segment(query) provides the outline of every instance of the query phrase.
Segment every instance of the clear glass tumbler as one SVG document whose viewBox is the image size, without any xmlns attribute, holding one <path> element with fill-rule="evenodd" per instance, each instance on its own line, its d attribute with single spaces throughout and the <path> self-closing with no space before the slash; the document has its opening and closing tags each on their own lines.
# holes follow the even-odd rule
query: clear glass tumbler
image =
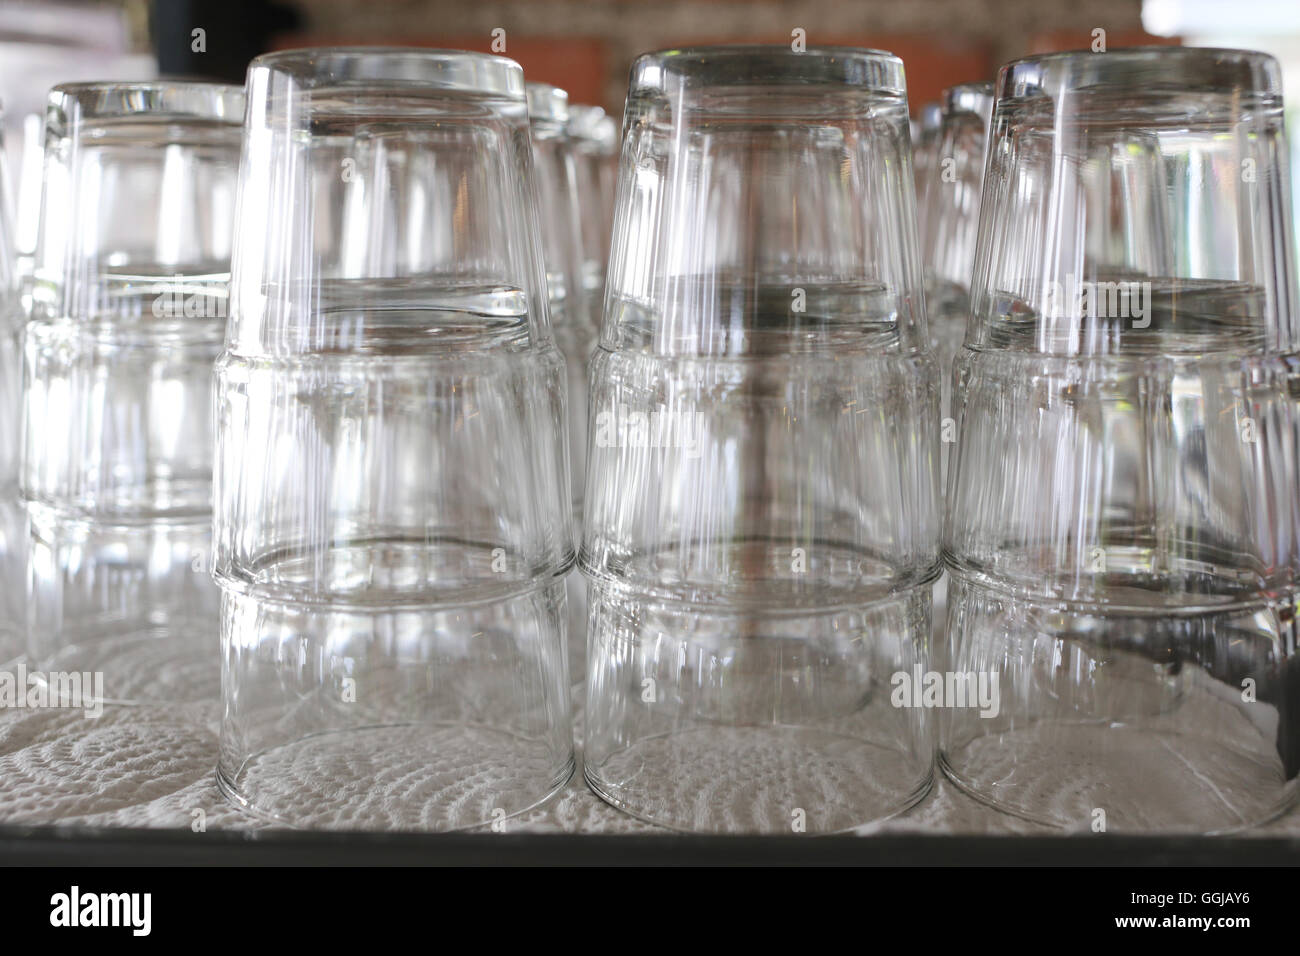
<svg viewBox="0 0 1300 956">
<path fill-rule="evenodd" d="M 231 285 L 232 307 L 225 350 L 219 362 L 214 575 L 222 590 L 223 716 L 217 781 L 235 804 L 288 825 L 366 829 L 455 829 L 493 823 L 537 804 L 566 784 L 574 766 L 565 642 L 565 579 L 574 558 L 565 435 L 565 367 L 551 334 L 524 84 L 520 66 L 502 58 L 460 52 L 388 49 L 317 49 L 270 54 L 252 61 Z"/>
<path fill-rule="evenodd" d="M 570 116 L 567 93 L 553 86 L 531 82 L 525 85 L 541 218 L 543 254 L 546 267 L 550 314 L 556 343 L 566 361 L 568 399 L 568 434 L 575 540 L 579 533 L 586 454 L 586 418 L 587 366 L 596 338 L 583 235 L 583 218 L 578 196 L 579 160 L 574 139 L 569 133 Z M 577 684 L 585 677 L 587 600 L 585 579 L 575 569 L 566 580 L 570 679 Z"/>
<path fill-rule="evenodd" d="M 945 555 L 951 576 L 946 669 L 992 692 L 993 706 L 955 706 L 944 711 L 941 758 L 947 774 L 965 790 L 1001 809 L 1053 826 L 1082 830 L 1215 832 L 1245 827 L 1275 816 L 1294 803 L 1300 762 L 1300 663 L 1296 657 L 1297 575 L 1300 571 L 1300 502 L 1296 494 L 1300 388 L 1287 157 L 1278 64 L 1268 56 L 1244 51 L 1161 48 L 1043 56 L 1011 63 L 1000 74 L 974 273 L 971 325 L 956 371 L 957 442 L 948 491 Z"/>
<path fill-rule="evenodd" d="M 944 416 L 948 416 L 952 363 L 964 340 L 969 308 L 969 289 L 973 266 L 989 128 L 993 102 L 992 83 L 962 84 L 945 91 L 929 169 L 919 199 L 919 215 L 927 224 L 922 243 L 927 308 L 932 345 L 940 361 L 945 387 Z"/>
<path fill-rule="evenodd" d="M 941 103 L 927 102 L 918 109 L 918 117 L 909 124 L 913 153 L 914 191 L 919 200 L 923 197 L 935 161 L 942 110 Z M 927 211 L 923 203 L 919 206 L 917 217 L 919 234 L 923 249 L 928 241 Z"/>
<path fill-rule="evenodd" d="M 42 197 L 29 314 L 23 336 L 21 491 L 30 523 L 28 653 L 40 672 L 100 672 L 105 700 L 124 702 L 215 702 L 218 698 L 217 593 L 209 578 L 212 457 L 212 370 L 225 325 L 232 225 L 244 98 L 239 88 L 195 83 L 162 82 L 138 84 L 80 84 L 55 87 L 48 102 Z"/>
<path fill-rule="evenodd" d="M 21 426 L 20 404 L 22 307 L 14 238 L 14 225 L 9 216 L 11 206 L 8 185 L 7 154 L 0 136 L 0 668 L 25 655 L 26 646 L 25 622 L 26 522 L 17 487 Z M 5 125 L 0 112 L 0 130 Z"/>
<path fill-rule="evenodd" d="M 969 295 L 993 97 L 992 83 L 964 84 L 945 91 L 917 215 L 927 225 L 922 234 L 926 300 L 932 347 L 939 361 L 942 382 L 941 423 L 941 489 L 946 478 L 949 455 L 956 436 L 952 410 L 952 376 L 954 359 L 964 340 L 970 304 Z M 934 627 L 938 636 L 946 623 L 948 579 L 946 574 L 936 582 L 934 597 Z"/>
<path fill-rule="evenodd" d="M 603 303 L 613 214 L 618 136 L 618 125 L 602 108 L 588 105 L 570 105 L 567 129 L 575 150 L 577 195 L 582 225 L 583 281 L 595 314 Z"/>
<path fill-rule="evenodd" d="M 901 811 L 925 795 L 932 777 L 931 721 L 923 709 L 903 706 L 892 690 L 928 661 L 931 583 L 938 572 L 937 459 L 939 382 L 925 327 L 902 62 L 887 53 L 839 48 L 794 53 L 783 47 L 719 47 L 646 54 L 632 68 L 603 334 L 591 366 L 589 466 L 581 566 L 589 578 L 591 608 L 585 763 L 588 782 L 602 798 L 631 814 L 672 827 L 700 831 L 821 832 L 853 828 Z"/>
</svg>

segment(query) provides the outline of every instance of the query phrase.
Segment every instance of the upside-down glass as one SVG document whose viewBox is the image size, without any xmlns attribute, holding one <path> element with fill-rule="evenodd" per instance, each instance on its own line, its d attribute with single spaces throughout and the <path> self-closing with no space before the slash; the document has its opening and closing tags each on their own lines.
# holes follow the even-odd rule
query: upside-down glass
<svg viewBox="0 0 1300 956">
<path fill-rule="evenodd" d="M 919 201 L 924 195 L 926 187 L 935 159 L 942 108 L 940 103 L 930 102 L 922 105 L 918 112 L 918 118 L 910 122 L 909 127 L 912 142 L 914 190 Z M 926 209 L 922 202 L 917 210 L 918 232 L 923 249 L 927 241 Z"/>
<path fill-rule="evenodd" d="M 511 60 L 461 52 L 383 49 L 322 49 L 269 54 L 251 63 L 226 350 L 218 363 L 215 576 L 222 590 L 223 695 L 218 783 L 235 804 L 283 823 L 319 827 L 444 830 L 494 822 L 539 803 L 565 784 L 574 766 L 565 653 L 565 578 L 573 559 L 565 438 L 564 365 L 551 337 L 522 70 Z"/>
<path fill-rule="evenodd" d="M 1296 495 L 1300 416 L 1289 184 L 1278 65 L 1262 53 L 1189 48 L 1053 55 L 1014 62 L 1000 73 L 973 285 L 972 320 L 956 377 L 958 443 L 950 476 L 945 553 L 952 579 L 948 630 L 949 670 L 993 687 L 1001 704 L 985 715 L 971 707 L 946 710 L 941 748 L 945 770 L 960 786 L 997 807 L 1053 826 L 1116 831 L 1222 831 L 1248 826 L 1279 814 L 1294 801 L 1300 762 L 1300 663 L 1296 658 L 1297 574 L 1300 570 L 1300 502 Z"/>
<path fill-rule="evenodd" d="M 927 663 L 931 583 L 939 568 L 936 487 L 939 375 L 926 343 L 902 66 L 890 54 L 841 48 L 792 53 L 781 46 L 677 50 L 638 58 L 631 75 L 605 317 L 591 372 L 589 471 L 581 565 L 589 579 L 591 609 L 585 764 L 589 785 L 607 801 L 637 816 L 678 828 L 702 831 L 825 832 L 856 827 L 905 809 L 926 793 L 932 777 L 931 720 L 891 692 Z"/>
<path fill-rule="evenodd" d="M 993 97 L 992 83 L 960 85 L 945 91 L 920 204 L 917 215 L 928 226 L 921 232 L 927 312 L 932 347 L 939 362 L 942 382 L 940 483 L 947 474 L 949 452 L 956 438 L 951 401 L 953 361 L 964 339 L 969 309 L 969 290 Z M 936 635 L 941 634 L 946 622 L 948 579 L 945 574 L 935 585 L 933 619 Z"/>
<path fill-rule="evenodd" d="M 4 144 L 0 138 L 0 667 L 25 654 L 25 585 L 26 523 L 17 488 L 17 468 L 21 431 L 20 406 L 22 313 L 16 263 L 13 224 L 9 216 L 7 160 Z"/>
<path fill-rule="evenodd" d="M 596 337 L 584 244 L 582 214 L 579 207 L 578 180 L 579 161 L 574 140 L 567 130 L 570 118 L 567 92 L 546 84 L 528 82 L 526 89 L 542 229 L 542 239 L 550 312 L 556 343 L 566 361 L 568 400 L 568 439 L 576 534 L 580 525 L 586 453 L 586 417 L 587 365 Z M 574 570 L 566 580 L 570 679 L 577 684 L 585 675 L 586 624 L 586 581 Z"/>
<path fill-rule="evenodd" d="M 224 327 L 243 99 L 239 88 L 195 83 L 162 82 L 133 84 L 73 84 L 53 89 L 47 114 L 44 176 L 30 311 L 24 330 L 22 493 L 30 522 L 28 655 L 43 672 L 102 672 L 105 699 L 126 702 L 216 701 L 218 695 L 217 592 L 208 578 L 212 459 L 211 375 Z"/>
<path fill-rule="evenodd" d="M 969 309 L 969 289 L 973 265 L 989 125 L 993 101 L 993 88 L 991 83 L 962 84 L 945 91 L 929 170 L 919 200 L 919 217 L 928 223 L 922 238 L 927 307 L 932 344 L 940 363 L 947 393 L 954 356 L 963 343 Z M 949 403 L 945 395 L 944 416 L 948 415 Z"/>
<path fill-rule="evenodd" d="M 568 132 L 575 150 L 577 194 L 582 225 L 583 265 L 584 285 L 595 314 L 603 303 L 613 213 L 618 137 L 618 125 L 601 107 L 585 105 L 571 105 L 569 112 Z"/>
</svg>

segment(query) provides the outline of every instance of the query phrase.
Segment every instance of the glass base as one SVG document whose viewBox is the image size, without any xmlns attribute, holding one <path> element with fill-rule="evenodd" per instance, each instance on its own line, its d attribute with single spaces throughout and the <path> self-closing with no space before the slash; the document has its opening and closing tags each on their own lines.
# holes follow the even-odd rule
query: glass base
<svg viewBox="0 0 1300 956">
<path fill-rule="evenodd" d="M 210 522 L 206 519 L 126 525 L 89 523 L 39 504 L 31 504 L 27 560 L 30 588 L 25 605 L 27 668 L 36 674 L 100 674 L 105 703 L 142 704 L 216 703 L 220 698 L 219 592 L 209 574 Z"/>
<path fill-rule="evenodd" d="M 454 831 L 496 826 L 547 801 L 568 783 L 574 771 L 573 759 L 553 775 L 554 753 L 545 741 L 530 740 L 492 728 L 470 725 L 409 723 L 321 733 L 251 756 L 234 768 L 223 758 L 217 772 L 217 783 L 224 796 L 237 807 L 280 825 L 308 829 L 387 831 Z"/>
<path fill-rule="evenodd" d="M 223 700 L 219 771 L 222 787 L 235 803 L 281 824 L 315 829 L 459 831 L 498 823 L 547 799 L 573 775 L 574 755 L 564 629 L 564 583 L 556 580 L 534 589 L 471 606 L 350 607 L 285 603 L 259 595 L 225 591 L 222 611 Z"/>
<path fill-rule="evenodd" d="M 864 606 L 771 611 L 662 601 L 594 581 L 591 585 L 591 653 L 587 692 L 585 773 L 593 790 L 611 804 L 649 822 L 697 833 L 832 833 L 862 827 L 898 813 L 916 803 L 929 789 L 933 774 L 933 719 L 924 707 L 907 705 L 894 689 L 926 662 L 930 624 L 930 584 Z"/>
<path fill-rule="evenodd" d="M 1295 659 L 1294 595 L 1277 595 L 1252 603 L 1188 609 L 1174 616 L 1161 608 L 1139 611 L 1028 600 L 955 577 L 950 581 L 948 633 L 937 656 L 947 659 L 946 671 L 993 690 L 989 708 L 953 707 L 941 712 L 940 765 L 956 785 L 992 807 L 1049 827 L 1088 832 L 1216 833 L 1238 831 L 1271 820 L 1296 803 L 1300 776 L 1299 673 Z"/>
<path fill-rule="evenodd" d="M 1295 782 L 1257 788 L 1255 784 L 1272 773 L 1266 764 L 1221 743 L 1202 737 L 1099 724 L 1051 722 L 994 737 L 979 737 L 957 753 L 940 752 L 940 766 L 945 776 L 964 792 L 992 808 L 1046 827 L 1084 832 L 1165 833 L 1228 833 L 1264 824 L 1291 810 L 1300 794 Z"/>
<path fill-rule="evenodd" d="M 705 728 L 640 741 L 634 746 L 607 756 L 598 768 L 586 767 L 585 779 L 594 793 L 609 804 L 644 821 L 686 832 L 743 833 L 833 833 L 851 830 L 898 815 L 921 801 L 931 789 L 934 774 L 926 772 L 918 779 L 912 754 L 818 728 L 794 727 L 743 727 L 739 728 Z"/>
<path fill-rule="evenodd" d="M 102 674 L 103 703 L 139 705 L 216 703 L 220 698 L 219 633 L 215 619 L 141 629 L 119 634 L 98 634 L 82 642 L 65 633 L 64 639 L 70 641 L 53 654 L 26 666 L 37 677 L 53 673 L 83 673 Z"/>
</svg>

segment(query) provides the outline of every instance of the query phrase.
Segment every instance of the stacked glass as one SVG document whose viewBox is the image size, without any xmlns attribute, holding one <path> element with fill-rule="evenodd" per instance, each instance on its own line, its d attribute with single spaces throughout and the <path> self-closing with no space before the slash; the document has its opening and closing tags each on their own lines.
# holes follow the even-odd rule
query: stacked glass
<svg viewBox="0 0 1300 956">
<path fill-rule="evenodd" d="M 614 202 L 618 132 L 617 123 L 599 107 L 579 105 L 570 107 L 568 130 L 576 155 L 575 171 L 582 233 L 584 287 L 595 312 L 603 302 Z M 591 344 L 594 348 L 596 331 L 593 327 Z"/>
<path fill-rule="evenodd" d="M 931 583 L 939 568 L 936 481 L 939 376 L 926 340 L 902 62 L 889 54 L 840 48 L 793 53 L 781 46 L 684 49 L 642 56 L 631 71 L 605 316 L 591 369 L 589 465 L 581 565 L 589 580 L 591 609 L 585 768 L 592 789 L 616 807 L 667 826 L 700 831 L 834 832 L 901 811 L 923 796 L 931 783 L 933 747 L 925 711 L 897 705 L 890 691 L 927 664 Z"/>
<path fill-rule="evenodd" d="M 570 117 L 567 92 L 546 84 L 528 83 L 526 88 L 534 162 L 536 173 L 550 314 L 556 343 L 565 359 L 567 373 L 569 458 L 572 478 L 575 541 L 580 523 L 586 454 L 586 368 L 596 337 L 583 234 L 583 216 L 579 205 L 578 158 L 575 141 L 568 132 Z M 569 666 L 572 682 L 581 682 L 585 673 L 586 619 L 586 584 L 576 571 L 567 578 Z"/>
<path fill-rule="evenodd" d="M 947 709 L 941 743 L 944 769 L 960 786 L 999 808 L 1051 825 L 1078 829 L 1221 831 L 1265 821 L 1293 804 L 1300 765 L 1300 664 L 1296 659 L 1297 575 L 1300 571 L 1300 502 L 1296 497 L 1300 389 L 1287 160 L 1278 63 L 1258 53 L 1190 48 L 1051 55 L 1014 62 L 1000 73 L 972 293 L 972 319 L 955 377 L 958 439 L 949 484 L 945 555 L 952 578 L 947 645 L 949 671 L 996 690 L 997 707 Z"/>
<path fill-rule="evenodd" d="M 585 325 L 573 329 L 577 339 L 565 355 L 570 367 L 570 428 L 575 440 L 571 446 L 572 473 L 577 514 L 576 530 L 580 541 L 582 502 L 585 485 L 587 430 L 587 367 L 599 337 L 599 317 L 603 306 L 617 172 L 618 126 L 600 107 L 580 105 L 571 107 L 566 130 L 575 155 L 575 185 L 581 237 L 581 277 L 587 320 Z M 586 580 L 577 572 L 570 579 L 570 666 L 575 685 L 585 682 L 588 610 Z"/>
<path fill-rule="evenodd" d="M 948 415 L 952 362 L 964 339 L 969 307 L 969 291 L 974 255 L 993 95 L 992 83 L 961 84 L 945 91 L 931 165 L 920 198 L 919 215 L 927 224 L 922 240 L 927 306 L 933 347 L 940 360 L 945 386 L 944 416 Z"/>
<path fill-rule="evenodd" d="M 565 646 L 565 577 L 574 562 L 565 431 L 565 364 L 552 341 L 524 83 L 518 64 L 491 56 L 441 51 L 327 48 L 266 55 L 252 62 L 226 348 L 218 364 L 215 577 L 222 589 L 223 717 L 217 781 L 235 804 L 284 823 L 362 829 L 453 829 L 493 823 L 538 803 L 566 784 L 574 767 Z"/>
<path fill-rule="evenodd" d="M 938 136 L 942 113 L 941 103 L 930 102 L 922 105 L 918 112 L 918 118 L 908 125 L 913 145 L 914 190 L 918 198 L 923 197 L 934 165 L 938 144 Z M 923 248 L 928 239 L 926 218 L 927 212 L 923 203 L 918 210 L 918 229 Z"/>
<path fill-rule="evenodd" d="M 946 476 L 950 450 L 956 437 L 952 413 L 952 375 L 954 358 L 964 338 L 969 308 L 969 290 L 993 97 L 992 84 L 963 84 L 945 91 L 918 213 L 921 221 L 927 224 L 922 233 L 926 301 L 932 347 L 939 361 L 942 384 L 940 481 Z M 934 598 L 934 624 L 937 635 L 941 634 L 947 617 L 947 575 L 936 582 Z"/>
<path fill-rule="evenodd" d="M 26 525 L 17 487 L 21 427 L 20 408 L 22 307 L 13 236 L 13 225 L 9 217 L 7 161 L 4 146 L 0 140 L 0 666 L 4 666 L 25 654 L 25 576 Z"/>
<path fill-rule="evenodd" d="M 101 673 L 105 699 L 126 702 L 214 701 L 218 694 L 216 590 L 208 579 L 212 460 L 211 373 L 224 330 L 243 93 L 239 88 L 191 83 L 143 83 L 56 86 L 47 111 L 44 181 L 29 317 L 23 334 L 21 491 L 30 523 L 28 637 L 30 662 L 42 672 Z"/>
</svg>

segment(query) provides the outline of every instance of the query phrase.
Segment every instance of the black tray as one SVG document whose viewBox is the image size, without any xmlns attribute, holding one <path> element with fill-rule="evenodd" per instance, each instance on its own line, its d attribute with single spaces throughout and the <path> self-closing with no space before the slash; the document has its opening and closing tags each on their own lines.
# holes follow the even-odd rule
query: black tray
<svg viewBox="0 0 1300 956">
<path fill-rule="evenodd" d="M 567 866 L 813 865 L 968 866 L 1091 866 L 1192 867 L 1289 866 L 1300 864 L 1300 837 L 1177 837 L 1101 835 L 1055 836 L 963 836 L 896 834 L 873 836 L 759 836 L 363 833 L 294 831 L 211 831 L 204 833 L 151 829 L 51 827 L 0 825 L 0 866 L 365 866 L 460 865 Z"/>
</svg>

